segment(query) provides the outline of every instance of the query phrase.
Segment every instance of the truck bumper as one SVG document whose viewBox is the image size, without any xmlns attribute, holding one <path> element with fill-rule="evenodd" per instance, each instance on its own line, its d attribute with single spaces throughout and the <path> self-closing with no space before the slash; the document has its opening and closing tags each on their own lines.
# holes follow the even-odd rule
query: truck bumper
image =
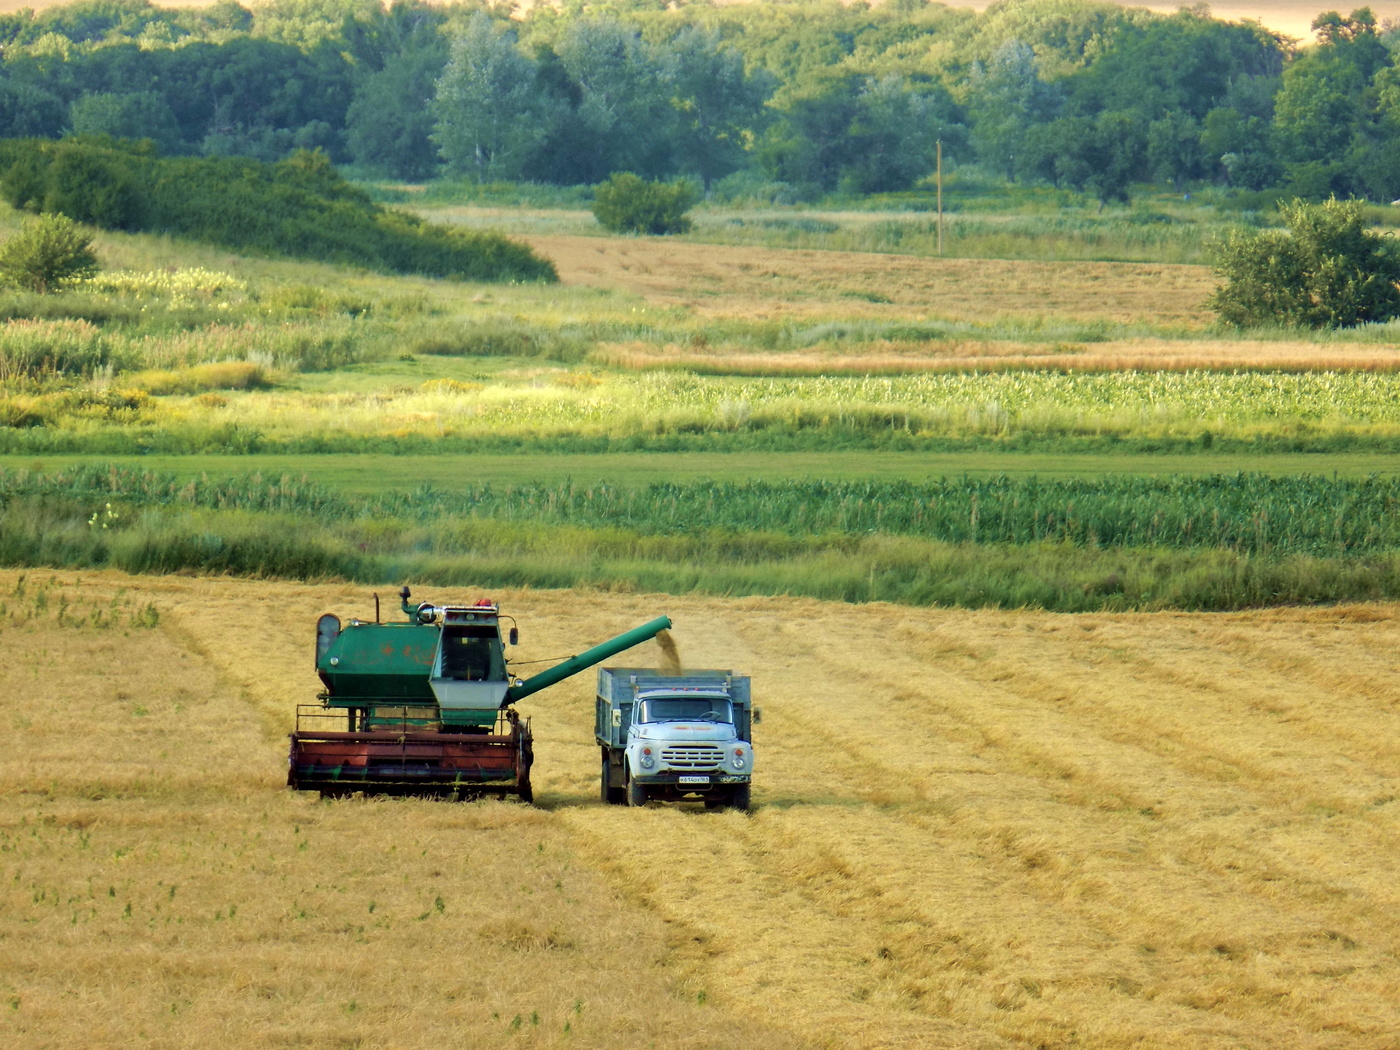
<svg viewBox="0 0 1400 1050">
<path fill-rule="evenodd" d="M 699 774 L 662 772 L 657 774 L 635 776 L 635 781 L 646 788 L 650 797 L 675 801 L 688 797 L 726 799 L 736 786 L 750 784 L 751 776 L 747 774 L 709 773 L 706 783 L 681 783 L 681 777 L 694 778 Z"/>
<path fill-rule="evenodd" d="M 638 782 L 649 786 L 666 784 L 681 786 L 681 778 L 699 776 L 695 774 L 682 774 L 670 772 L 651 774 L 638 774 L 633 778 Z M 712 773 L 704 775 L 710 785 L 729 785 L 749 783 L 751 779 L 751 774 Z M 701 783 L 700 787 L 706 786 Z"/>
</svg>

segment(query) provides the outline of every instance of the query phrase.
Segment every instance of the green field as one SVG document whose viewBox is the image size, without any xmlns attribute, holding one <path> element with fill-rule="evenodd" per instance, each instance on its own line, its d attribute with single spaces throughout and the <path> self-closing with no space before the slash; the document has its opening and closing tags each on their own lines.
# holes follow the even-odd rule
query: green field
<svg viewBox="0 0 1400 1050">
<path fill-rule="evenodd" d="M 1136 259 L 1154 243 L 1130 215 L 1062 224 L 1007 215 L 998 235 L 1025 239 L 1023 261 L 921 258 L 916 237 L 904 256 L 876 253 L 928 218 L 828 212 L 797 223 L 783 210 L 707 216 L 688 237 L 666 240 L 539 233 L 535 212 L 493 209 L 495 222 L 558 263 L 561 285 L 492 285 L 368 275 L 349 268 L 241 258 L 147 236 L 104 234 L 98 246 L 109 269 L 91 284 L 50 296 L 11 295 L 0 349 L 0 561 L 11 564 L 365 581 L 590 587 L 718 594 L 797 594 L 842 600 L 1060 609 L 1230 608 L 1400 597 L 1400 563 L 1391 529 L 1400 438 L 1400 368 L 1388 324 L 1345 333 L 1229 332 L 1200 307 L 1211 277 L 1163 249 L 1162 264 L 1091 262 L 1063 237 L 1089 237 L 1106 258 Z M 1225 229 L 1229 220 L 1204 206 L 1178 223 Z M 484 213 L 434 206 L 438 217 L 479 223 Z"/>
<path fill-rule="evenodd" d="M 567 481 L 634 487 L 662 481 L 811 480 L 918 480 L 947 477 L 1036 477 L 1044 479 L 1079 478 L 1107 474 L 1154 477 L 1229 473 L 1241 469 L 1273 476 L 1308 474 L 1349 477 L 1390 476 L 1400 470 L 1400 457 L 1375 453 L 1304 453 L 1240 456 L 1203 451 L 1189 454 L 1063 454 L 972 451 L 961 453 L 884 452 L 878 450 L 774 453 L 450 454 L 180 455 L 102 456 L 101 461 L 168 474 L 178 478 L 243 476 L 248 473 L 303 478 L 344 493 L 367 495 L 389 490 L 410 491 L 424 484 L 451 492 L 474 484 L 555 484 Z M 92 461 L 92 456 L 64 455 L 21 456 L 0 456 L 0 469 L 63 470 Z"/>
</svg>

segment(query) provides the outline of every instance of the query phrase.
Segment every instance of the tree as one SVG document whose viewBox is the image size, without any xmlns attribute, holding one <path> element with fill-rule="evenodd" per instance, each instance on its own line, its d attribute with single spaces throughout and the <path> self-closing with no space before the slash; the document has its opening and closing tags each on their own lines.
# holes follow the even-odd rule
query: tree
<svg viewBox="0 0 1400 1050">
<path fill-rule="evenodd" d="M 1283 70 L 1284 49 L 1277 38 L 1256 24 L 1220 22 L 1197 11 L 1183 10 L 1172 16 L 1143 19 L 1121 29 L 1088 68 L 1067 80 L 1071 108 L 1086 116 L 1102 111 L 1134 112 L 1149 122 L 1173 110 L 1200 121 L 1209 110 L 1224 104 L 1237 82 L 1259 77 L 1270 78 Z"/>
<path fill-rule="evenodd" d="M 636 30 L 619 21 L 586 19 L 569 24 L 556 50 L 563 68 L 578 90 L 578 106 L 568 118 L 582 134 L 573 140 L 581 154 L 573 159 L 589 182 L 595 182 L 616 171 L 631 171 L 654 177 L 675 171 L 670 156 L 678 114 L 671 105 L 672 91 L 670 72 Z"/>
<path fill-rule="evenodd" d="M 878 79 L 868 79 L 857 96 L 855 120 L 849 132 L 855 155 L 842 174 L 842 185 L 863 193 L 905 190 L 934 170 L 939 139 L 964 142 L 964 129 L 958 121 L 951 98 L 941 87 L 931 84 L 911 84 L 906 78 L 892 73 Z"/>
<path fill-rule="evenodd" d="M 346 51 L 356 66 L 372 71 L 381 71 L 393 60 L 423 50 L 437 50 L 442 36 L 439 31 L 447 19 L 446 10 L 420 0 L 394 0 L 390 6 L 380 9 L 372 8 L 367 12 L 357 12 L 357 17 L 346 17 L 341 29 L 346 45 Z"/>
<path fill-rule="evenodd" d="M 433 112 L 437 118 L 433 137 L 443 158 L 453 170 L 470 173 L 477 178 L 518 178 L 531 151 L 544 134 L 534 82 L 534 65 L 517 47 L 514 32 L 498 24 L 483 12 L 475 12 L 462 33 L 453 41 L 447 66 L 437 83 Z"/>
<path fill-rule="evenodd" d="M 685 181 L 670 183 L 646 181 L 631 173 L 618 173 L 595 188 L 594 214 L 602 227 L 615 232 L 629 232 L 659 235 L 687 232 L 692 225 L 684 213 L 699 200 L 695 188 Z"/>
<path fill-rule="evenodd" d="M 1000 46 L 985 65 L 978 63 L 974 65 L 968 79 L 969 92 L 967 105 L 972 127 L 972 143 L 982 161 L 1002 170 L 1008 179 L 1015 179 L 1017 171 L 1016 155 L 1020 152 L 1027 129 L 1050 116 L 1056 102 L 1055 92 L 1040 80 L 1035 55 L 1029 46 L 1014 40 Z"/>
<path fill-rule="evenodd" d="M 91 237 L 85 229 L 62 214 L 44 214 L 27 219 L 22 225 L 21 231 L 0 246 L 0 280 L 45 295 L 66 283 L 90 277 L 97 272 L 97 259 L 91 248 Z"/>
<path fill-rule="evenodd" d="M 367 74 L 357 87 L 346 117 L 346 144 L 354 160 L 397 178 L 420 179 L 431 177 L 438 165 L 438 152 L 431 137 L 435 128 L 432 109 L 435 84 L 443 70 L 446 56 L 437 49 L 424 48 L 410 51 L 387 61 L 383 69 Z"/>
<path fill-rule="evenodd" d="M 1275 137 L 1279 153 L 1287 161 L 1320 161 L 1339 156 L 1351 141 L 1359 118 L 1365 111 L 1361 96 L 1368 85 L 1368 78 L 1354 65 L 1335 58 L 1329 60 L 1315 59 L 1315 51 L 1299 59 L 1285 71 L 1282 88 L 1276 99 Z"/>
<path fill-rule="evenodd" d="M 660 49 L 661 62 L 668 67 L 674 90 L 674 105 L 678 111 L 677 158 L 683 170 L 697 173 L 707 190 L 712 181 L 738 169 L 744 161 L 744 134 L 760 124 L 765 103 L 776 85 L 772 76 L 761 70 L 754 75 L 745 74 L 743 57 L 737 49 L 723 43 L 717 32 L 692 26 L 684 29 Z"/>
<path fill-rule="evenodd" d="M 934 169 L 937 142 L 941 137 L 947 146 L 961 146 L 967 141 L 959 112 L 946 91 L 939 85 L 891 73 L 877 79 L 842 73 L 815 87 L 811 93 L 791 99 L 779 123 L 770 129 L 758 148 L 759 161 L 772 177 L 799 186 L 804 193 L 837 190 L 862 193 L 904 190 Z"/>
<path fill-rule="evenodd" d="M 37 86 L 0 78 L 0 138 L 19 138 L 35 136 L 57 137 L 63 124 L 65 113 L 63 104 L 57 96 Z"/>
<path fill-rule="evenodd" d="M 114 141 L 109 139 L 96 149 L 85 148 L 82 140 L 66 139 L 57 144 L 47 171 L 42 200 L 30 203 L 45 212 L 61 213 L 74 220 L 107 229 L 139 229 L 141 222 L 142 192 L 139 173 L 123 150 L 102 148 Z"/>
<path fill-rule="evenodd" d="M 1225 281 L 1207 301 L 1225 323 L 1238 326 L 1279 325 L 1318 328 L 1352 327 L 1358 324 L 1387 321 L 1400 315 L 1400 253 L 1385 239 L 1364 227 L 1361 201 L 1339 201 L 1335 198 L 1314 206 L 1297 199 L 1281 208 L 1288 231 L 1268 230 L 1253 234 L 1235 231 L 1217 249 L 1216 271 Z"/>
<path fill-rule="evenodd" d="M 1129 185 L 1144 174 L 1147 142 L 1146 129 L 1137 115 L 1129 112 L 1103 112 L 1095 120 L 1090 152 L 1092 172 L 1085 181 L 1085 187 L 1096 195 L 1102 205 L 1114 200 L 1129 203 Z"/>
<path fill-rule="evenodd" d="M 1384 73 L 1392 64 L 1390 53 L 1377 32 L 1374 16 L 1368 8 L 1361 8 L 1344 19 L 1335 12 L 1325 12 L 1312 22 L 1321 42 L 1305 52 L 1284 71 L 1281 89 L 1275 101 L 1275 135 L 1280 159 L 1289 162 L 1337 162 L 1356 138 L 1364 134 L 1367 115 L 1374 109 L 1371 98 L 1373 82 L 1382 96 L 1386 90 Z"/>
<path fill-rule="evenodd" d="M 171 108 L 160 94 L 149 91 L 126 93 L 88 93 L 75 100 L 70 107 L 71 134 L 78 136 L 108 136 L 127 139 L 151 139 L 163 153 L 175 152 L 180 142 L 180 132 Z"/>
<path fill-rule="evenodd" d="M 1179 190 L 1184 181 L 1199 177 L 1203 171 L 1204 159 L 1201 143 L 1201 128 L 1190 116 L 1177 112 L 1169 112 L 1160 119 L 1149 124 L 1147 131 L 1147 149 L 1148 163 L 1154 176 L 1171 182 Z"/>
<path fill-rule="evenodd" d="M 1330 45 L 1337 45 L 1356 42 L 1378 37 L 1376 20 L 1373 12 L 1368 6 L 1351 12 L 1350 16 L 1344 18 L 1336 11 L 1326 11 L 1317 16 L 1310 25 L 1312 29 L 1323 43 Z"/>
<path fill-rule="evenodd" d="M 1105 112 L 1092 119 L 1087 117 L 1065 117 L 1044 126 L 1044 130 L 1027 138 L 1027 172 L 1097 195 L 1102 205 L 1114 200 L 1128 202 L 1130 183 L 1146 174 L 1148 141 L 1146 129 L 1137 113 Z"/>
<path fill-rule="evenodd" d="M 824 82 L 814 82 L 806 91 L 789 99 L 782 112 L 780 120 L 769 129 L 757 151 L 759 163 L 771 177 L 797 186 L 805 196 L 834 189 L 845 171 L 857 156 L 849 133 L 858 113 L 858 95 L 863 79 L 853 74 L 830 77 Z"/>
</svg>

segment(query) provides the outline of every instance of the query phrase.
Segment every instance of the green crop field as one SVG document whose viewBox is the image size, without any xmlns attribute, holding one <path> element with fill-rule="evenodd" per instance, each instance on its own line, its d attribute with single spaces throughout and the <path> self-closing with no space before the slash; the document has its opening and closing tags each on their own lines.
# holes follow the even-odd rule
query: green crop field
<svg viewBox="0 0 1400 1050">
<path fill-rule="evenodd" d="M 1124 260 L 1149 243 L 1130 213 L 1068 223 L 1008 215 L 1001 232 L 1029 246 L 995 259 L 930 257 L 915 237 L 896 255 L 839 249 L 892 247 L 898 220 L 862 212 L 703 214 L 695 233 L 669 241 L 540 232 L 533 211 L 429 205 L 434 218 L 479 224 L 485 215 L 556 262 L 562 284 L 470 284 L 229 255 L 144 235 L 103 234 L 97 245 L 106 267 L 95 280 L 52 296 L 11 295 L 0 332 L 0 559 L 7 563 L 301 577 L 606 587 L 1060 609 L 1217 608 L 1395 597 L 1400 591 L 1390 522 L 1395 454 L 1400 448 L 1400 370 L 1390 325 L 1333 333 L 1230 333 L 1202 308 L 1210 273 L 1172 260 L 1090 263 L 1046 236 L 1089 235 Z M 1179 222 L 1223 229 L 1227 221 L 1200 207 Z M 823 246 L 788 237 L 794 227 L 829 238 Z"/>
<path fill-rule="evenodd" d="M 345 494 L 364 495 L 425 485 L 448 493 L 477 485 L 586 483 L 632 487 L 665 481 L 901 480 L 916 481 L 947 477 L 1035 477 L 1043 479 L 1079 478 L 1103 475 L 1144 476 L 1227 474 L 1241 469 L 1272 476 L 1306 475 L 1351 477 L 1390 476 L 1400 469 L 1400 458 L 1380 452 L 1223 453 L 1207 449 L 1153 453 L 1057 453 L 969 448 L 960 452 L 888 451 L 875 449 L 804 452 L 561 452 L 401 454 L 371 453 L 276 454 L 272 453 L 175 455 L 155 453 L 101 456 L 101 462 L 152 471 L 185 480 L 203 476 L 232 478 L 256 473 L 268 478 L 299 477 Z M 8 470 L 65 471 L 94 462 L 91 455 L 0 456 L 0 465 Z"/>
</svg>

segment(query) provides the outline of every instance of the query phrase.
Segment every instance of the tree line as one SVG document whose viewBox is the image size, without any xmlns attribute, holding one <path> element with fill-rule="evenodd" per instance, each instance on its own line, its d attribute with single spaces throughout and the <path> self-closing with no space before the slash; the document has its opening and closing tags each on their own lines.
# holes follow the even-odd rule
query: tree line
<svg viewBox="0 0 1400 1050">
<path fill-rule="evenodd" d="M 489 2 L 432 5 L 418 0 L 274 0 L 250 9 L 228 0 L 198 9 L 157 8 L 145 0 L 84 0 L 0 17 L 0 137 L 106 136 L 151 140 L 163 155 L 245 156 L 272 162 L 312 148 L 367 175 L 419 180 L 445 175 L 578 186 L 627 170 L 649 179 L 685 178 L 779 199 L 904 190 L 930 174 L 937 142 L 955 163 L 975 163 L 1010 180 L 1068 186 L 1111 201 L 1142 180 L 1185 186 L 1207 182 L 1310 199 L 1337 196 L 1400 197 L 1400 30 L 1379 24 L 1370 9 L 1321 13 L 1307 46 L 1254 24 L 1216 21 L 1203 6 L 1166 16 L 1092 0 L 1004 0 L 979 13 L 918 0 L 846 5 L 833 0 L 772 0 L 721 6 L 660 0 L 565 0 L 562 6 L 536 5 L 524 16 Z"/>
</svg>

